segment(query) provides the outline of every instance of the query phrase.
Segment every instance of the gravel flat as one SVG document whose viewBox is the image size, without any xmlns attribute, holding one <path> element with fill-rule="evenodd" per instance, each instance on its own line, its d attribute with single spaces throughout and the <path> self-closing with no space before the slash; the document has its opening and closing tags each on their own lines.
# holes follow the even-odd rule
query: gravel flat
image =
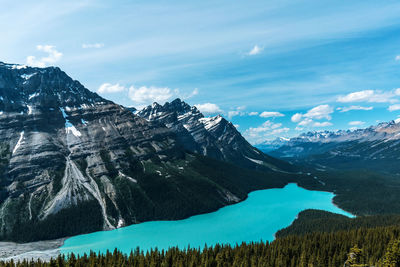
<svg viewBox="0 0 400 267">
<path fill-rule="evenodd" d="M 57 257 L 60 253 L 59 249 L 63 244 L 65 239 L 58 239 L 56 240 L 42 241 L 27 243 L 1 242 L 0 243 L 0 261 L 8 261 L 12 259 L 15 261 L 29 260 L 33 259 L 35 260 L 40 258 L 43 261 L 48 261 L 52 258 Z"/>
</svg>

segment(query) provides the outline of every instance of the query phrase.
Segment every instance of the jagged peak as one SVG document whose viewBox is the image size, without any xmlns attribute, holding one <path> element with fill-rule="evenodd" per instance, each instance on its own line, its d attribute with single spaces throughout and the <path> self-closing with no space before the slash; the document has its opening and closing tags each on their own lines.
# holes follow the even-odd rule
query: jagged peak
<svg viewBox="0 0 400 267">
<path fill-rule="evenodd" d="M 144 115 L 147 113 L 151 113 L 152 114 L 156 112 L 175 112 L 179 115 L 190 112 L 195 113 L 200 113 L 196 107 L 190 105 L 183 101 L 179 98 L 177 98 L 171 102 L 167 102 L 163 105 L 158 104 L 160 103 L 155 102 L 151 105 L 149 105 L 143 108 L 143 109 L 139 111 Z"/>
<path fill-rule="evenodd" d="M 11 106 L 7 105 L 9 109 L 21 109 L 17 106 L 23 106 L 27 103 L 40 101 L 40 103 L 53 103 L 57 99 L 60 105 L 64 106 L 77 107 L 85 104 L 89 105 L 99 103 L 112 102 L 102 98 L 98 94 L 87 89 L 79 82 L 74 80 L 58 67 L 51 67 L 41 68 L 0 62 L 0 80 L 4 87 L 0 89 L 0 95 L 5 102 L 16 103 Z"/>
<path fill-rule="evenodd" d="M 0 61 L 0 67 L 9 69 L 14 70 L 39 70 L 37 71 L 55 70 L 62 71 L 59 67 L 55 66 L 50 66 L 42 67 L 25 65 L 25 64 L 12 63 L 8 63 Z"/>
</svg>

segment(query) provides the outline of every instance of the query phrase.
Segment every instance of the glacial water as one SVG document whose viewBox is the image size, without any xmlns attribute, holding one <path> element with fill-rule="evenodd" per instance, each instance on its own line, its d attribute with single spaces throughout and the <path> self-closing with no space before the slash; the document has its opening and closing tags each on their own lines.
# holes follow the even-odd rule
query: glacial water
<svg viewBox="0 0 400 267">
<path fill-rule="evenodd" d="M 98 252 L 106 252 L 107 249 L 112 251 L 116 248 L 127 253 L 139 246 L 144 251 L 152 248 L 165 249 L 172 246 L 177 246 L 181 248 L 190 247 L 202 247 L 206 244 L 213 245 L 217 243 L 234 245 L 238 243 L 256 241 L 273 241 L 275 232 L 290 225 L 296 217 L 300 211 L 307 209 L 319 209 L 349 216 L 353 216 L 337 207 L 332 203 L 333 194 L 328 192 L 312 191 L 301 188 L 294 184 L 289 184 L 283 188 L 263 190 L 252 192 L 245 201 L 222 208 L 215 212 L 194 216 L 180 221 L 157 221 L 147 222 L 110 231 L 103 231 L 71 237 L 67 239 L 61 249 L 61 253 L 68 253 L 72 252 L 80 254 L 87 253 L 91 250 Z"/>
</svg>

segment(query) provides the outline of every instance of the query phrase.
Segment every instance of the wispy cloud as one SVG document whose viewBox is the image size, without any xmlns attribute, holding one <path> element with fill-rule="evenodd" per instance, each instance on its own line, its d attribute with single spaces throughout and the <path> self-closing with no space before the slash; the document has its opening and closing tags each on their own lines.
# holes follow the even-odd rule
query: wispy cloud
<svg viewBox="0 0 400 267">
<path fill-rule="evenodd" d="M 60 52 L 56 50 L 55 46 L 49 45 L 38 45 L 37 44 L 36 49 L 41 52 L 47 53 L 47 56 L 39 58 L 37 58 L 34 56 L 28 56 L 26 59 L 26 64 L 30 66 L 39 67 L 45 67 L 49 65 L 55 64 L 57 62 L 62 58 L 63 54 Z"/>
<path fill-rule="evenodd" d="M 118 83 L 114 84 L 108 83 L 104 83 L 98 88 L 97 92 L 101 94 L 121 94 L 126 97 L 133 101 L 135 105 L 139 105 L 139 107 L 157 102 L 163 104 L 173 98 L 180 98 L 184 100 L 191 98 L 198 95 L 199 91 L 196 87 L 192 92 L 186 92 L 182 93 L 178 88 L 173 90 L 168 87 L 144 86 L 134 86 L 134 85 L 127 87 Z"/>
<path fill-rule="evenodd" d="M 185 100 L 189 99 L 199 94 L 199 89 L 197 88 L 195 88 L 192 92 L 188 93 L 181 93 L 179 89 L 175 89 L 175 94 L 181 98 Z"/>
<path fill-rule="evenodd" d="M 258 46 L 259 45 L 255 45 L 247 54 L 247 55 L 252 56 L 260 54 L 263 50 L 263 48 Z"/>
<path fill-rule="evenodd" d="M 94 49 L 92 48 L 97 49 L 102 48 L 104 47 L 104 43 L 84 43 L 83 45 L 82 43 L 82 48 L 85 49 Z"/>
<path fill-rule="evenodd" d="M 400 61 L 400 55 L 397 55 L 395 58 L 396 61 Z"/>
<path fill-rule="evenodd" d="M 312 124 L 313 122 L 313 120 L 309 118 L 306 118 L 302 120 L 298 123 L 298 126 L 304 126 L 302 127 L 307 126 L 308 126 Z"/>
<path fill-rule="evenodd" d="M 253 144 L 257 144 L 263 142 L 268 139 L 277 135 L 289 132 L 291 130 L 290 129 L 286 127 L 282 127 L 282 123 L 275 123 L 269 120 L 268 120 L 261 125 L 257 127 L 251 127 L 244 132 L 244 136 L 245 136 L 247 140 Z"/>
<path fill-rule="evenodd" d="M 324 121 L 326 122 L 316 122 L 312 125 L 315 127 L 326 127 L 334 125 L 330 122 Z"/>
<path fill-rule="evenodd" d="M 228 111 L 228 115 L 227 113 L 229 119 L 230 119 L 236 116 L 244 116 L 249 114 L 245 112 L 246 106 L 240 106 L 238 107 L 237 107 L 233 110 Z"/>
<path fill-rule="evenodd" d="M 388 110 L 392 112 L 393 111 L 395 111 L 400 110 L 400 104 L 393 104 L 395 105 L 390 105 L 388 108 Z"/>
<path fill-rule="evenodd" d="M 311 109 L 305 114 L 303 116 L 307 118 L 316 119 L 325 119 L 330 120 L 331 118 L 331 113 L 333 113 L 333 109 L 330 105 L 326 105 L 326 104 L 324 105 L 320 105 Z"/>
<path fill-rule="evenodd" d="M 346 95 L 340 96 L 337 98 L 337 102 L 343 103 L 360 102 L 373 102 L 377 103 L 394 102 L 398 101 L 393 97 L 396 96 L 396 91 L 392 91 L 370 90 L 363 90 L 361 91 L 353 92 Z"/>
<path fill-rule="evenodd" d="M 97 92 L 102 94 L 103 93 L 116 93 L 121 92 L 125 90 L 127 89 L 125 87 L 120 85 L 121 84 L 113 84 L 115 85 L 108 83 L 104 83 L 98 88 Z"/>
<path fill-rule="evenodd" d="M 228 118 L 230 119 L 234 117 L 235 116 L 236 116 L 240 115 L 240 111 L 238 110 L 231 110 L 233 111 L 228 111 Z"/>
<path fill-rule="evenodd" d="M 353 126 L 360 126 L 365 124 L 365 122 L 363 121 L 350 121 L 348 124 L 348 125 Z"/>
<path fill-rule="evenodd" d="M 301 120 L 303 116 L 301 113 L 297 113 L 295 114 L 291 117 L 291 121 L 296 123 L 301 121 Z"/>
<path fill-rule="evenodd" d="M 285 116 L 285 115 L 279 112 L 273 112 L 266 111 L 262 112 L 259 116 L 263 118 L 276 117 L 281 117 Z"/>
<path fill-rule="evenodd" d="M 363 110 L 367 111 L 369 110 L 373 110 L 373 107 L 372 106 L 366 107 L 362 106 L 358 106 L 352 105 L 354 106 L 344 107 L 338 107 L 337 110 L 339 110 L 341 112 L 346 112 L 354 110 Z"/>
</svg>

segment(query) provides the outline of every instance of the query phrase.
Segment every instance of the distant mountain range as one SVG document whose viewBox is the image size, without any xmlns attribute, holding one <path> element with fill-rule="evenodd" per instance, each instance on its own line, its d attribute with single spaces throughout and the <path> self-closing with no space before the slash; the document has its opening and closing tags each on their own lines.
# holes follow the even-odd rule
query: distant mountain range
<svg viewBox="0 0 400 267">
<path fill-rule="evenodd" d="M 278 149 L 283 146 L 291 140 L 289 138 L 279 137 L 273 140 L 267 140 L 261 143 L 256 145 L 256 147 L 262 151 L 267 153 L 274 150 Z"/>
<path fill-rule="evenodd" d="M 274 141 L 280 145 L 275 148 L 267 151 L 270 155 L 291 161 L 294 163 L 310 165 L 323 169 L 369 169 L 382 172 L 394 174 L 400 173 L 400 168 L 397 163 L 400 158 L 400 124 L 394 121 L 390 121 L 363 129 L 349 130 L 310 132 L 302 134 L 297 137 L 281 142 L 281 138 Z M 258 147 L 263 150 L 263 146 Z"/>
<path fill-rule="evenodd" d="M 230 122 L 220 116 L 206 118 L 195 108 L 178 99 L 162 106 L 156 103 L 140 111 L 118 105 L 90 91 L 56 67 L 36 68 L 0 62 L 0 239 L 22 241 L 54 238 L 105 229 L 111 229 L 148 220 L 179 219 L 195 214 L 215 210 L 221 207 L 244 199 L 249 191 L 264 188 L 279 187 L 299 179 L 292 165 L 264 154 L 246 141 Z"/>
</svg>

